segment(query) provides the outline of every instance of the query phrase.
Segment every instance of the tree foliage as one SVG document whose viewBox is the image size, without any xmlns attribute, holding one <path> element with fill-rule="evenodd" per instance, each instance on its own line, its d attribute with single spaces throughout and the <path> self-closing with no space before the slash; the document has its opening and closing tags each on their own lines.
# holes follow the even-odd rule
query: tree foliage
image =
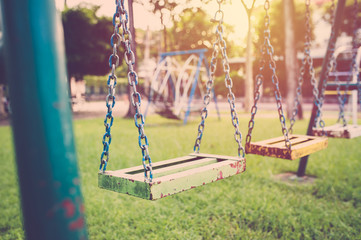
<svg viewBox="0 0 361 240">
<path fill-rule="evenodd" d="M 205 48 L 209 49 L 207 55 L 210 56 L 213 45 L 212 45 L 216 38 L 215 29 L 216 23 L 211 23 L 211 16 L 207 15 L 205 11 L 199 8 L 188 8 L 183 11 L 179 18 L 179 20 L 175 21 L 173 27 L 168 30 L 169 40 L 171 44 L 171 51 L 180 50 L 184 50 Z M 224 38 L 226 42 L 228 56 L 231 57 L 235 56 L 239 53 L 239 49 L 235 47 L 235 44 L 227 38 L 228 34 L 234 31 L 233 27 L 224 23 L 223 25 L 224 29 Z"/>
<path fill-rule="evenodd" d="M 343 17 L 340 28 L 340 32 L 346 33 L 349 36 L 353 36 L 354 26 L 355 14 L 354 10 L 356 9 L 354 5 L 354 0 L 347 0 L 343 14 Z M 332 12 L 331 3 L 330 3 L 324 6 L 324 13 L 323 19 L 329 23 L 332 24 L 331 19 L 332 21 Z M 360 12 L 361 6 L 361 2 L 358 1 L 358 11 L 356 14 L 356 26 L 361 27 L 361 10 Z"/>
<path fill-rule="evenodd" d="M 68 75 L 80 79 L 85 75 L 104 75 L 109 71 L 108 58 L 112 50 L 110 44 L 110 37 L 112 34 L 112 22 L 110 18 L 102 17 L 97 17 L 98 6 L 90 5 L 79 5 L 74 8 L 65 9 L 62 14 L 62 18 L 64 30 Z M 121 59 L 122 54 L 118 54 Z"/>
<path fill-rule="evenodd" d="M 299 1 L 295 0 L 295 13 L 293 19 L 284 19 L 282 0 L 276 0 L 271 2 L 269 13 L 270 17 L 271 45 L 272 44 L 274 48 L 275 55 L 282 56 L 284 53 L 285 40 L 284 37 L 284 21 L 293 21 L 295 28 L 295 40 L 296 38 L 295 46 L 298 51 L 303 51 L 304 41 L 306 32 L 305 19 L 305 5 L 303 1 Z M 258 17 L 256 26 L 255 26 L 257 38 L 256 41 L 256 48 L 260 50 L 260 46 L 263 44 L 264 20 L 264 15 L 265 15 L 263 6 L 259 6 L 256 13 Z M 311 19 L 311 38 L 314 38 L 313 32 L 314 26 Z M 311 16 L 312 14 L 312 8 L 311 10 Z"/>
<path fill-rule="evenodd" d="M 277 65 L 277 73 L 280 84 L 280 88 L 282 95 L 286 95 L 287 91 L 286 75 L 286 71 L 283 60 L 285 52 L 284 23 L 286 21 L 293 21 L 295 30 L 295 47 L 298 52 L 303 52 L 304 43 L 306 31 L 305 20 L 305 3 L 302 1 L 295 1 L 295 13 L 293 19 L 284 19 L 282 0 L 276 0 L 271 2 L 271 5 L 269 10 L 270 20 L 271 43 L 274 49 L 274 54 Z M 261 53 L 260 49 L 264 42 L 264 21 L 265 11 L 262 5 L 255 10 L 255 16 L 257 16 L 257 22 L 255 25 L 255 50 L 256 59 L 260 59 Z M 272 95 L 273 91 L 272 81 L 264 81 L 264 95 Z M 315 38 L 313 34 L 314 25 L 311 18 L 310 26 L 311 24 L 311 39 Z M 256 64 L 255 74 L 259 73 L 258 64 Z M 270 75 L 271 73 L 266 67 L 265 75 Z M 311 10 L 311 17 L 312 15 L 312 8 Z"/>
</svg>

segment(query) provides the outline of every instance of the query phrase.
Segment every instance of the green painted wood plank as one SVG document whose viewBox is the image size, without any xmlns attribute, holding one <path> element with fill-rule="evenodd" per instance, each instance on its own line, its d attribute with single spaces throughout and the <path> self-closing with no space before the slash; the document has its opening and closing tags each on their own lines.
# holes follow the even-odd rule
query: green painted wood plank
<svg viewBox="0 0 361 240">
<path fill-rule="evenodd" d="M 190 156 L 193 161 L 184 163 L 184 159 L 188 159 L 188 155 L 177 159 L 183 163 L 179 164 L 173 159 L 164 161 L 165 165 L 158 161 L 158 170 L 161 174 L 155 177 L 151 183 L 144 181 L 144 176 L 133 170 L 143 166 L 115 171 L 108 171 L 98 174 L 98 184 L 100 188 L 127 194 L 146 199 L 153 200 L 159 199 L 164 197 L 203 185 L 220 180 L 227 177 L 241 173 L 246 169 L 246 160 L 242 158 L 205 154 L 192 154 Z M 168 165 L 171 161 L 173 165 Z M 161 170 L 164 165 L 164 171 Z M 167 173 L 165 176 L 163 173 Z"/>
</svg>

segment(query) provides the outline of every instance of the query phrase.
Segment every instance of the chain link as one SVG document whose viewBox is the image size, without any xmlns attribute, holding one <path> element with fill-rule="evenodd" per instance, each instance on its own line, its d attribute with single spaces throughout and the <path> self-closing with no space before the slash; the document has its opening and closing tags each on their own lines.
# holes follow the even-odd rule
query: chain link
<svg viewBox="0 0 361 240">
<path fill-rule="evenodd" d="M 353 50 L 352 63 L 352 76 L 356 75 L 357 86 L 358 90 L 358 101 L 361 105 L 361 97 L 360 70 L 359 66 L 356 61 L 357 54 L 360 47 L 360 42 L 358 42 L 357 35 L 358 26 L 357 24 L 358 6 L 358 0 L 354 0 L 353 19 L 354 20 L 353 25 L 353 37 L 352 46 Z"/>
<path fill-rule="evenodd" d="M 106 102 L 107 112 L 104 121 L 105 133 L 102 138 L 103 150 L 100 157 L 100 165 L 99 170 L 105 172 L 109 159 L 109 148 L 112 140 L 111 133 L 111 128 L 113 124 L 114 118 L 112 114 L 113 109 L 115 105 L 115 87 L 117 83 L 117 78 L 115 74 L 115 70 L 119 65 L 119 57 L 117 53 L 117 49 L 120 44 L 121 38 L 119 34 L 119 24 L 117 21 L 119 14 L 117 10 L 113 16 L 113 21 L 114 31 L 110 39 L 110 43 L 112 48 L 112 53 L 109 58 L 109 66 L 111 70 L 111 74 L 108 77 L 107 83 L 108 87 L 108 94 L 106 98 Z"/>
<path fill-rule="evenodd" d="M 315 71 L 313 65 L 313 60 L 311 56 L 311 32 L 310 21 L 311 17 L 310 10 L 310 0 L 305 0 L 306 11 L 305 12 L 305 20 L 306 18 L 305 24 L 306 30 L 304 48 L 304 55 L 302 61 L 302 65 L 300 69 L 300 75 L 298 79 L 298 86 L 296 91 L 296 95 L 294 107 L 290 121 L 290 127 L 288 131 L 291 133 L 293 132 L 293 127 L 296 121 L 296 117 L 298 113 L 298 106 L 300 105 L 299 98 L 302 93 L 302 87 L 304 80 L 306 68 L 308 65 L 308 73 L 313 90 L 314 103 L 315 103 L 317 107 L 320 107 L 319 91 L 317 86 L 317 82 L 315 76 Z"/>
<path fill-rule="evenodd" d="M 353 31 L 354 29 L 353 36 L 353 47 L 354 51 L 356 49 L 355 57 L 353 57 L 353 60 L 355 60 L 355 63 L 353 65 L 354 69 L 352 70 L 356 71 L 356 76 L 358 92 L 358 101 L 361 106 L 361 81 L 360 77 L 361 77 L 360 73 L 360 69 L 356 62 L 356 58 L 359 47 L 360 49 L 361 44 L 359 41 L 358 43 L 357 32 L 358 28 L 357 21 L 357 17 L 359 9 L 358 8 L 358 0 L 354 0 L 354 19 Z"/>
<path fill-rule="evenodd" d="M 273 55 L 274 51 L 270 41 L 270 17 L 268 11 L 270 7 L 270 3 L 269 0 L 266 0 L 264 4 L 265 13 L 264 22 L 265 26 L 264 31 L 264 42 L 261 48 L 261 52 L 262 56 L 260 62 L 259 72 L 261 73 L 256 76 L 256 84 L 255 99 L 254 104 L 251 110 L 251 118 L 248 127 L 249 127 L 248 132 L 246 139 L 246 149 L 249 148 L 251 140 L 252 131 L 254 127 L 254 120 L 257 110 L 257 104 L 260 96 L 259 89 L 263 81 L 264 77 L 262 73 L 265 68 L 266 62 L 268 62 L 268 66 L 272 73 L 271 79 L 274 86 L 274 92 L 278 110 L 279 119 L 281 124 L 282 132 L 284 136 L 285 142 L 285 146 L 289 149 L 291 149 L 291 144 L 289 138 L 288 131 L 286 127 L 286 122 L 283 110 L 281 99 L 282 99 L 279 87 L 279 81 L 276 72 L 276 64 L 274 60 Z"/>
<path fill-rule="evenodd" d="M 357 38 L 356 32 L 357 30 L 357 17 L 358 5 L 357 0 L 354 0 L 353 17 L 354 21 L 353 26 L 353 31 L 352 48 L 351 50 L 352 56 L 351 71 L 350 69 L 351 74 L 347 79 L 347 84 L 346 82 L 344 93 L 342 94 L 340 90 L 341 86 L 341 84 L 336 73 L 335 78 L 335 80 L 337 84 L 337 93 L 339 104 L 339 112 L 338 123 L 341 119 L 342 120 L 343 126 L 346 127 L 347 125 L 347 121 L 345 117 L 344 108 L 345 108 L 345 104 L 348 98 L 348 91 L 349 85 L 355 75 L 358 80 L 358 74 L 359 76 L 358 70 L 359 72 L 358 67 L 356 62 L 357 50 L 358 47 L 356 38 Z M 333 71 L 336 72 L 336 68 L 337 64 L 336 59 L 335 62 Z"/>
<path fill-rule="evenodd" d="M 145 181 L 152 182 L 153 177 L 152 170 L 152 164 L 151 159 L 149 153 L 149 142 L 144 129 L 145 121 L 144 116 L 141 112 L 141 96 L 137 89 L 138 82 L 138 78 L 137 74 L 134 69 L 135 59 L 135 55 L 131 48 L 132 41 L 133 41 L 131 32 L 128 26 L 128 13 L 124 6 L 124 0 L 117 0 L 117 8 L 120 14 L 121 24 L 122 30 L 121 32 L 122 40 L 121 40 L 125 51 L 124 54 L 124 60 L 128 67 L 128 72 L 127 76 L 128 80 L 128 83 L 131 88 L 131 103 L 135 110 L 134 121 L 135 121 L 135 125 L 138 129 L 139 136 L 138 137 L 138 144 L 141 150 L 142 154 L 142 162 L 144 169 L 144 173 Z"/>
<path fill-rule="evenodd" d="M 222 57 L 223 69 L 225 76 L 225 84 L 228 90 L 227 98 L 229 103 L 230 108 L 232 125 L 234 126 L 235 130 L 234 137 L 236 142 L 238 146 L 238 156 L 243 157 L 245 156 L 245 151 L 241 144 L 242 139 L 242 135 L 239 129 L 239 121 L 236 110 L 235 105 L 235 96 L 232 90 L 233 82 L 230 76 L 230 68 L 226 49 L 226 43 L 223 37 L 223 19 L 224 13 L 221 9 L 222 0 L 217 0 L 219 8 L 216 12 L 214 18 L 210 21 L 218 23 L 216 30 L 216 40 L 213 45 L 213 49 L 211 62 L 210 67 L 210 74 L 209 79 L 206 85 L 207 89 L 203 102 L 204 102 L 204 106 L 201 112 L 201 122 L 198 127 L 198 134 L 195 143 L 194 147 L 194 151 L 198 153 L 200 149 L 201 140 L 203 135 L 203 131 L 205 126 L 205 119 L 207 118 L 208 112 L 207 107 L 209 103 L 211 98 L 210 96 L 214 81 L 217 62 L 217 57 L 220 51 Z"/>
<path fill-rule="evenodd" d="M 134 69 L 135 59 L 135 55 L 131 48 L 132 39 L 132 35 L 128 25 L 128 13 L 124 5 L 124 0 L 116 0 L 116 11 L 113 17 L 114 32 L 111 38 L 111 44 L 113 48 L 113 53 L 109 59 L 109 63 L 112 69 L 112 72 L 108 80 L 109 95 L 108 95 L 106 100 L 108 111 L 105 121 L 106 129 L 106 133 L 103 138 L 104 149 L 101 158 L 101 164 L 100 169 L 104 163 L 103 171 L 105 171 L 109 156 L 109 147 L 111 139 L 110 128 L 113 122 L 112 109 L 115 103 L 114 90 L 115 84 L 111 83 L 116 82 L 115 69 L 119 64 L 119 57 L 117 54 L 117 47 L 121 42 L 124 48 L 124 60 L 128 67 L 128 75 L 127 73 L 128 83 L 132 88 L 131 97 L 131 103 L 135 110 L 134 120 L 139 134 L 138 139 L 138 143 L 142 153 L 142 162 L 144 170 L 145 181 L 151 182 L 153 178 L 151 159 L 149 155 L 149 142 L 144 130 L 144 126 L 145 122 L 144 117 L 140 110 L 141 106 L 141 94 L 137 91 L 138 77 Z M 106 123 L 107 119 L 110 119 L 110 123 Z M 113 101 L 109 104 L 109 100 Z M 108 137 L 109 141 L 105 141 Z M 108 157 L 105 160 L 104 157 Z"/>
<path fill-rule="evenodd" d="M 328 55 L 330 58 L 330 60 L 326 59 L 328 62 L 326 69 L 325 74 L 323 79 L 321 79 L 322 83 L 321 91 L 319 94 L 318 103 L 315 99 L 315 103 L 317 107 L 317 110 L 314 122 L 314 127 L 317 127 L 317 122 L 322 131 L 322 135 L 326 137 L 326 133 L 324 129 L 325 125 L 325 123 L 323 119 L 322 118 L 322 108 L 324 101 L 325 96 L 325 92 L 331 69 L 336 69 L 336 59 L 334 58 L 335 44 L 336 41 L 333 40 L 336 38 L 334 19 L 335 17 L 335 2 L 336 1 L 332 0 L 331 5 L 331 19 L 330 19 L 332 24 L 331 31 L 330 40 L 331 44 L 329 48 L 328 49 Z"/>
</svg>

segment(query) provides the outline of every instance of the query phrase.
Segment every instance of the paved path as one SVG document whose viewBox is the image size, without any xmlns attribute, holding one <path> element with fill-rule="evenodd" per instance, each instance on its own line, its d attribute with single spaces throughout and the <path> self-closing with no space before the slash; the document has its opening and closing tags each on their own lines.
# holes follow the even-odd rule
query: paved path
<svg viewBox="0 0 361 240">
<path fill-rule="evenodd" d="M 74 106 L 73 113 L 73 118 L 76 119 L 99 118 L 105 117 L 106 111 L 105 101 L 94 101 L 90 102 L 82 102 Z M 129 102 L 124 98 L 117 101 L 113 111 L 114 117 L 124 117 L 128 110 L 129 106 Z M 271 102 L 271 103 L 259 103 L 259 109 L 268 111 L 265 113 L 257 113 L 263 117 L 271 117 L 269 118 L 277 117 L 277 111 L 275 103 Z M 337 117 L 338 112 L 338 108 L 337 104 L 325 104 L 323 111 L 327 111 L 327 116 Z M 218 102 L 218 106 L 222 115 L 228 116 L 229 112 L 229 106 L 228 102 L 224 100 L 221 100 Z M 310 113 L 312 106 L 312 102 L 303 104 L 304 115 L 305 119 L 310 117 Z M 216 109 L 214 103 L 210 103 L 209 107 L 210 115 L 216 116 Z M 0 126 L 9 125 L 9 119 L 0 120 Z M 240 117 L 248 117 L 251 115 L 238 110 Z M 149 109 L 148 114 L 154 114 L 155 110 L 153 104 Z M 142 110 L 144 111 L 147 105 L 147 101 L 143 99 Z M 195 106 L 202 106 L 202 101 L 199 100 L 194 103 Z M 236 102 L 236 107 L 241 106 L 240 100 Z M 359 116 L 360 119 L 360 113 Z"/>
</svg>

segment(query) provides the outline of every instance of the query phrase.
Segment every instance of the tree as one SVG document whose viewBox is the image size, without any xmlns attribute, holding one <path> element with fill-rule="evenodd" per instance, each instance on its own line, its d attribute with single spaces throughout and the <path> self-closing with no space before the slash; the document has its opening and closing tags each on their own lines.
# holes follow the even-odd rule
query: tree
<svg viewBox="0 0 361 240">
<path fill-rule="evenodd" d="M 184 12 L 184 10 L 195 6 L 195 5 L 194 1 L 188 0 L 161 0 L 163 1 L 155 0 L 138 0 L 139 3 L 145 6 L 146 5 L 150 6 L 150 11 L 154 13 L 155 14 L 159 15 L 161 23 L 163 27 L 163 51 L 165 52 L 169 50 L 168 47 L 168 38 L 167 29 L 165 23 L 166 17 L 169 17 L 170 21 L 174 23 L 179 16 Z M 198 6 L 201 2 L 206 3 L 210 1 L 208 0 L 201 0 L 200 2 L 196 3 Z"/>
<path fill-rule="evenodd" d="M 109 41 L 113 31 L 112 22 L 110 18 L 102 17 L 98 17 L 96 14 L 100 6 L 88 5 L 78 5 L 77 7 L 65 9 L 62 14 L 62 18 L 64 30 L 66 54 L 67 58 L 67 66 L 69 78 L 73 77 L 77 80 L 82 79 L 84 75 L 104 75 L 110 71 L 108 63 L 108 58 L 112 51 Z M 118 53 L 121 62 L 123 54 L 122 53 Z"/>
<path fill-rule="evenodd" d="M 294 101 L 296 93 L 296 85 L 298 77 L 297 76 L 298 73 L 297 68 L 297 52 L 295 46 L 295 37 L 294 20 L 293 16 L 295 11 L 294 8 L 294 4 L 293 0 L 283 0 L 283 11 L 284 19 L 290 19 L 289 21 L 285 21 L 284 27 L 285 37 L 285 64 L 287 84 L 287 116 L 289 119 L 292 115 L 294 105 Z"/>
<path fill-rule="evenodd" d="M 215 23 L 210 22 L 211 18 L 205 11 L 200 8 L 189 8 L 185 9 L 179 17 L 179 20 L 175 21 L 173 27 L 169 29 L 168 33 L 169 37 L 169 42 L 171 42 L 172 48 L 169 50 L 175 51 L 180 50 L 184 50 L 204 48 L 211 49 L 213 45 L 212 45 L 215 38 Z M 228 33 L 233 32 L 233 27 L 223 23 L 224 29 L 224 38 L 226 42 L 227 50 L 229 57 L 236 56 L 240 50 L 236 47 L 234 43 L 227 38 Z M 208 51 L 206 55 L 211 56 L 211 51 Z"/>
<path fill-rule="evenodd" d="M 346 0 L 346 5 L 344 10 L 342 22 L 340 28 L 340 32 L 342 32 L 348 35 L 349 36 L 353 36 L 353 30 L 354 32 L 353 26 L 355 18 L 353 17 L 355 16 L 354 11 L 355 9 L 354 4 L 354 0 Z M 332 24 L 332 17 L 331 17 L 333 13 L 331 8 L 329 4 L 325 5 L 324 6 L 324 12 L 323 19 L 329 23 Z M 361 6 L 361 2 L 358 1 L 358 8 L 357 6 L 358 11 L 356 15 L 356 26 L 357 26 L 361 27 L 361 10 L 360 12 Z"/>
<path fill-rule="evenodd" d="M 247 14 L 248 24 L 247 38 L 246 59 L 246 69 L 245 90 L 245 102 L 244 100 L 245 107 L 245 111 L 249 112 L 254 103 L 253 92 L 254 92 L 253 71 L 253 57 L 252 50 L 253 46 L 252 41 L 252 22 L 251 20 L 252 14 L 256 0 L 252 0 L 251 8 L 247 6 L 244 0 L 240 0 L 245 9 Z"/>
<path fill-rule="evenodd" d="M 128 0 L 129 12 L 129 29 L 131 33 L 131 39 L 132 37 L 133 41 L 131 41 L 131 49 L 134 53 L 135 56 L 137 56 L 136 51 L 136 45 L 135 36 L 136 36 L 134 24 L 134 19 L 133 4 L 133 0 Z M 136 112 L 131 102 L 133 96 L 132 95 L 132 88 L 129 84 L 127 88 L 128 90 L 128 96 L 129 106 L 128 111 L 125 117 L 128 118 L 133 118 Z M 137 58 L 133 66 L 135 72 L 137 72 Z"/>
<path fill-rule="evenodd" d="M 293 15 L 293 19 L 285 19 L 281 0 L 275 0 L 277 1 L 272 1 L 271 6 L 269 11 L 270 19 L 271 43 L 274 48 L 274 55 L 277 61 L 277 74 L 279 78 L 280 85 L 280 89 L 283 96 L 290 91 L 286 83 L 286 69 L 283 63 L 284 61 L 285 50 L 284 23 L 287 21 L 293 21 L 294 25 L 293 27 L 294 31 L 295 41 L 293 47 L 298 51 L 302 51 L 304 44 L 304 37 L 306 33 L 305 21 L 304 17 L 305 7 L 304 2 L 300 1 L 294 1 L 295 7 L 294 6 L 295 12 Z M 255 28 L 256 32 L 257 41 L 255 43 L 255 48 L 260 50 L 263 43 L 264 19 L 264 12 L 263 6 L 255 9 L 255 13 L 257 13 L 258 22 Z M 265 90 L 264 94 L 266 95 L 274 92 L 269 90 L 273 88 L 271 81 L 265 81 L 263 85 Z M 311 38 L 314 39 L 313 30 L 314 26 L 311 20 Z M 261 55 L 259 50 L 256 53 L 256 58 L 259 59 Z M 304 88 L 308 85 L 304 84 Z M 307 91 L 311 91 L 309 89 L 306 88 Z M 283 59 L 283 62 L 279 61 Z"/>
</svg>

